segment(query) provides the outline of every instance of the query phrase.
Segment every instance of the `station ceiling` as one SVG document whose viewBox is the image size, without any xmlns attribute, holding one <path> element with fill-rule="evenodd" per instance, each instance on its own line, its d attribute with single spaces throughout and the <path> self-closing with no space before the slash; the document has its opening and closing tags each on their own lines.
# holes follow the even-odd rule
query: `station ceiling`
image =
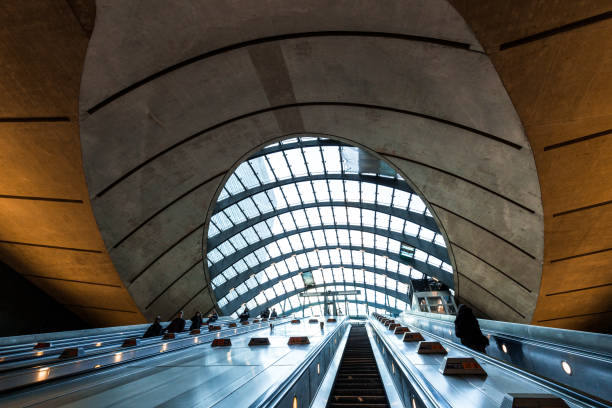
<svg viewBox="0 0 612 408">
<path fill-rule="evenodd" d="M 209 311 L 217 300 L 203 260 L 204 230 L 228 174 L 261 147 L 293 134 L 327 135 L 370 150 L 408 176 L 406 181 L 424 199 L 446 242 L 457 295 L 485 315 L 497 319 L 587 330 L 607 330 L 610 321 L 612 232 L 610 160 L 612 40 L 609 2 L 484 2 L 476 7 L 469 1 L 425 1 L 363 2 L 358 9 L 343 1 L 270 2 L 246 1 L 238 5 L 221 0 L 169 8 L 164 1 L 130 7 L 117 1 L 92 1 L 40 1 L 26 2 L 7 1 L 0 6 L 2 56 L 0 122 L 3 179 L 0 183 L 0 254 L 2 260 L 95 326 L 138 322 L 160 313 L 165 319 L 180 309 Z"/>
</svg>

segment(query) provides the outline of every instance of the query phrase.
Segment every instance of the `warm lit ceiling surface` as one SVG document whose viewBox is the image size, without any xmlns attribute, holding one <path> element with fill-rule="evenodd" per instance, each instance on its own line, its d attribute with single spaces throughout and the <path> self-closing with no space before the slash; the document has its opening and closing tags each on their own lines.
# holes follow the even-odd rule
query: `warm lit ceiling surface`
<svg viewBox="0 0 612 408">
<path fill-rule="evenodd" d="M 347 313 L 365 315 L 376 309 L 396 313 L 406 308 L 411 278 L 420 279 L 423 272 L 454 287 L 452 269 L 444 240 L 425 204 L 396 171 L 384 162 L 361 149 L 330 139 L 306 136 L 292 138 L 267 146 L 243 163 L 230 175 L 219 196 L 208 228 L 207 265 L 218 304 L 224 314 L 233 314 L 246 303 L 254 314 L 266 307 L 276 306 L 278 310 L 304 309 L 305 315 L 322 314 L 322 298 L 297 296 L 306 289 L 301 274 L 311 272 L 318 290 L 360 290 L 360 294 L 346 297 Z M 409 262 L 399 258 L 402 242 L 416 249 Z"/>
</svg>

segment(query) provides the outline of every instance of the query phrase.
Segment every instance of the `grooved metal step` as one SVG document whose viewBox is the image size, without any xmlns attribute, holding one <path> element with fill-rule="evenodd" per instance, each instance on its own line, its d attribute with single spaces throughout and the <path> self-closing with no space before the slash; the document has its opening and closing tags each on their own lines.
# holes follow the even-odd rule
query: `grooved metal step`
<svg viewBox="0 0 612 408">
<path fill-rule="evenodd" d="M 365 327 L 361 326 L 353 326 L 348 337 L 344 352 L 327 406 L 328 408 L 341 407 L 384 408 L 389 407 L 387 398 Z"/>
</svg>

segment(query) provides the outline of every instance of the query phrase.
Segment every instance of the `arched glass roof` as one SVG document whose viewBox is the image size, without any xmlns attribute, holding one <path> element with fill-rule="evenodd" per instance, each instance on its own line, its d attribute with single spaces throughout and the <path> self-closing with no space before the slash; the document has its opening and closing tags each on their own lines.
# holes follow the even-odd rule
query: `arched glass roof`
<svg viewBox="0 0 612 408">
<path fill-rule="evenodd" d="M 352 290 L 360 293 L 338 296 L 337 300 L 352 315 L 380 312 L 397 312 L 405 309 L 410 296 L 411 280 L 429 276 L 453 287 L 452 269 L 444 239 L 425 204 L 396 171 L 384 162 L 359 148 L 331 139 L 307 136 L 289 139 L 267 146 L 242 163 L 228 179 L 219 196 L 209 224 L 206 248 L 207 268 L 222 314 L 234 314 L 246 304 L 255 314 L 266 307 L 275 307 L 282 313 L 323 314 L 323 297 L 314 294 L 325 291 Z M 299 296 L 306 291 L 309 296 Z"/>
</svg>

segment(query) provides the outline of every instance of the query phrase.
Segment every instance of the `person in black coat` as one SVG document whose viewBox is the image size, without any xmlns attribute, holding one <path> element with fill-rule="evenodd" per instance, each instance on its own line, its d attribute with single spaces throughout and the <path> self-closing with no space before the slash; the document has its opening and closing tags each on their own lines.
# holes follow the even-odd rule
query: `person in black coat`
<svg viewBox="0 0 612 408">
<path fill-rule="evenodd" d="M 191 319 L 191 325 L 190 329 L 193 330 L 200 329 L 202 325 L 202 315 L 199 311 L 195 313 L 195 314 Z"/>
<path fill-rule="evenodd" d="M 261 312 L 260 317 L 263 318 L 269 318 L 270 316 L 270 311 L 268 307 L 267 307 Z"/>
<path fill-rule="evenodd" d="M 158 315 L 155 319 L 154 323 L 148 328 L 142 337 L 145 338 L 160 336 L 162 335 L 163 331 L 163 329 L 160 323 L 161 319 Z"/>
<path fill-rule="evenodd" d="M 277 317 L 277 313 L 275 309 L 276 308 L 273 308 L 270 316 L 271 318 L 275 318 Z"/>
<path fill-rule="evenodd" d="M 204 324 L 209 325 L 213 323 L 218 320 L 218 315 L 216 311 L 211 312 L 213 313 L 209 313 L 207 322 Z"/>
<path fill-rule="evenodd" d="M 482 353 L 486 353 L 485 348 L 489 345 L 489 341 L 487 337 L 483 335 L 480 329 L 479 324 L 471 309 L 465 305 L 460 305 L 454 324 L 455 324 L 455 335 L 460 339 L 462 344 L 474 350 Z"/>
<path fill-rule="evenodd" d="M 183 311 L 181 311 L 176 315 L 178 316 L 174 319 L 172 321 L 165 330 L 169 333 L 178 333 L 183 331 L 185 327 L 185 321 L 183 318 Z"/>
<path fill-rule="evenodd" d="M 250 313 L 248 307 L 245 306 L 245 308 L 243 312 L 239 315 L 239 318 L 240 322 L 243 322 L 248 320 L 250 316 Z"/>
</svg>

